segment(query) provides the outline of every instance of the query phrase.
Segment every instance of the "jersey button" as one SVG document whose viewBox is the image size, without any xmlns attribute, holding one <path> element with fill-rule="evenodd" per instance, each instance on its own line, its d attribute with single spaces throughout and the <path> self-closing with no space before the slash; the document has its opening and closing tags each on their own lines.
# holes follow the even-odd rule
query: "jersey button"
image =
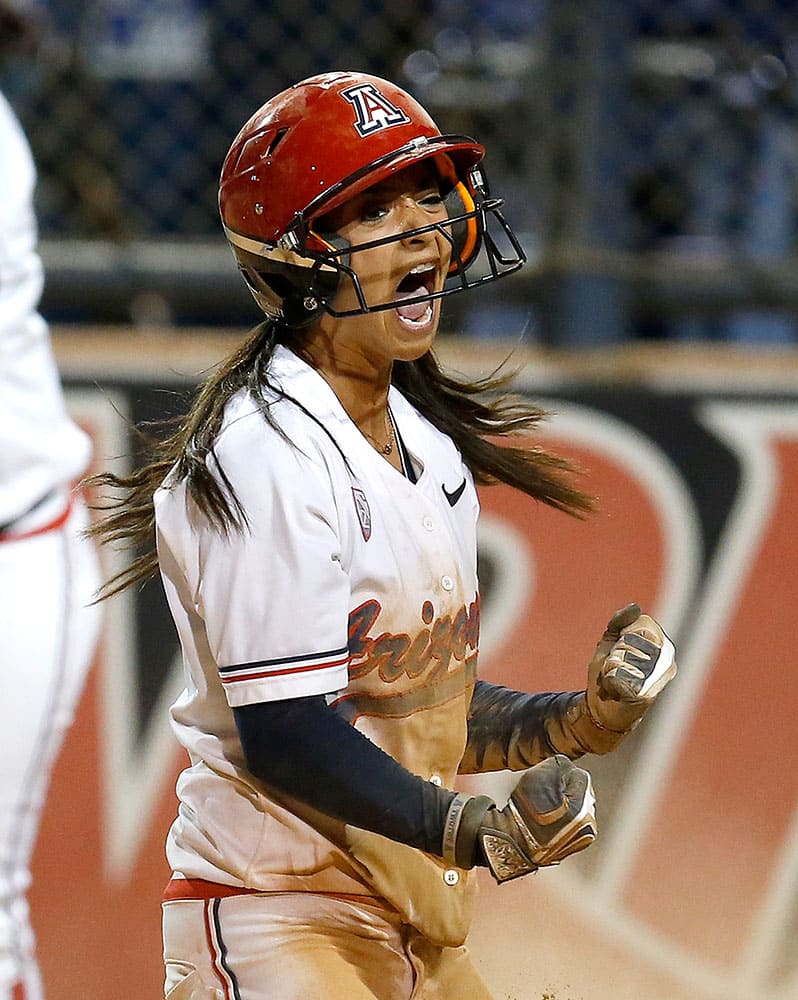
<svg viewBox="0 0 798 1000">
<path fill-rule="evenodd" d="M 458 872 L 454 869 L 447 869 L 443 875 L 444 882 L 449 886 L 455 886 L 459 882 L 460 876 Z"/>
<path fill-rule="evenodd" d="M 444 575 L 441 579 L 441 585 L 445 591 L 452 591 L 454 587 L 454 581 L 450 575 Z"/>
<path fill-rule="evenodd" d="M 434 521 L 429 515 L 425 515 L 422 521 L 423 527 L 428 531 L 434 531 Z"/>
<path fill-rule="evenodd" d="M 438 774 L 432 774 L 429 779 L 430 783 L 431 783 L 437 786 L 442 786 L 442 777 Z"/>
</svg>

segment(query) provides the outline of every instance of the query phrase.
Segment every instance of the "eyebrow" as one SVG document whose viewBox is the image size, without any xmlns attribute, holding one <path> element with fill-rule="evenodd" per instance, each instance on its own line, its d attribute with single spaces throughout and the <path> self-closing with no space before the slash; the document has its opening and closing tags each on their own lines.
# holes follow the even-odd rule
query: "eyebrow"
<svg viewBox="0 0 798 1000">
<path fill-rule="evenodd" d="M 381 200 L 388 199 L 406 194 L 410 194 L 415 195 L 440 192 L 438 186 L 433 184 L 428 186 L 425 185 L 411 188 L 407 188 L 403 185 L 396 188 L 380 185 L 356 196 L 351 200 L 358 203 L 366 203 L 372 200 Z"/>
</svg>

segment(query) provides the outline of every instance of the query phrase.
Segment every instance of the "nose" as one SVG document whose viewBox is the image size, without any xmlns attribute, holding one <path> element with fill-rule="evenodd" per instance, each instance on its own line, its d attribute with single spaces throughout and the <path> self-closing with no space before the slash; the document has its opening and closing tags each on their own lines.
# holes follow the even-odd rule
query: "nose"
<svg viewBox="0 0 798 1000">
<path fill-rule="evenodd" d="M 403 197 L 400 201 L 398 208 L 397 217 L 401 232 L 406 235 L 402 235 L 402 242 L 425 244 L 435 239 L 436 232 L 434 229 L 424 233 L 415 233 L 411 231 L 428 226 L 435 221 L 430 215 L 428 211 L 412 197 Z"/>
</svg>

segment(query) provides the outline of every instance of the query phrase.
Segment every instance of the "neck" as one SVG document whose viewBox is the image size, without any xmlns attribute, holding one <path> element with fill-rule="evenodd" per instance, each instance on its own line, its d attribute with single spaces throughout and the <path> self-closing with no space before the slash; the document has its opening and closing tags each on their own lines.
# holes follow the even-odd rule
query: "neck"
<svg viewBox="0 0 798 1000">
<path fill-rule="evenodd" d="M 349 416 L 366 436 L 381 441 L 385 441 L 388 397 L 391 381 L 392 367 L 390 363 L 377 367 L 367 358 L 355 352 L 343 354 L 339 351 L 333 351 L 331 342 L 324 338 L 316 337 L 297 347 L 303 359 L 320 373 L 333 390 Z"/>
<path fill-rule="evenodd" d="M 402 471 L 401 456 L 390 421 L 388 398 L 394 361 L 389 358 L 380 359 L 352 342 L 333 338 L 334 331 L 327 331 L 321 322 L 308 330 L 304 338 L 294 347 L 304 360 L 318 371 L 333 390 L 350 418 L 374 449 L 398 470 Z"/>
</svg>

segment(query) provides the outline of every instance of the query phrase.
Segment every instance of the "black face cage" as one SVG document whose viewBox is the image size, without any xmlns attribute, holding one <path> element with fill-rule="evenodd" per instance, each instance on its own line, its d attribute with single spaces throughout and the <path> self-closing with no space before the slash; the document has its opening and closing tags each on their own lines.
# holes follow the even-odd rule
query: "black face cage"
<svg viewBox="0 0 798 1000">
<path fill-rule="evenodd" d="M 298 213 L 287 233 L 280 240 L 279 246 L 314 262 L 303 275 L 302 297 L 304 309 L 313 314 L 323 310 L 338 318 L 385 310 L 444 297 L 497 280 L 520 269 L 526 261 L 526 255 L 518 239 L 500 210 L 504 203 L 503 199 L 490 197 L 482 171 L 475 167 L 470 170 L 470 191 L 475 207 L 442 221 L 369 242 L 321 251 L 307 247 L 312 228 L 304 213 Z M 450 271 L 442 290 L 431 292 L 425 290 L 416 295 L 381 303 L 368 303 L 356 273 L 350 265 L 352 254 L 436 231 L 445 238 L 452 248 Z M 337 311 L 332 304 L 331 275 L 335 273 L 334 288 L 336 292 L 343 278 L 350 281 L 357 297 L 358 308 Z M 467 259 L 462 258 L 470 223 L 476 227 L 476 244 Z M 459 197 L 455 199 L 464 210 L 463 201 Z"/>
</svg>

